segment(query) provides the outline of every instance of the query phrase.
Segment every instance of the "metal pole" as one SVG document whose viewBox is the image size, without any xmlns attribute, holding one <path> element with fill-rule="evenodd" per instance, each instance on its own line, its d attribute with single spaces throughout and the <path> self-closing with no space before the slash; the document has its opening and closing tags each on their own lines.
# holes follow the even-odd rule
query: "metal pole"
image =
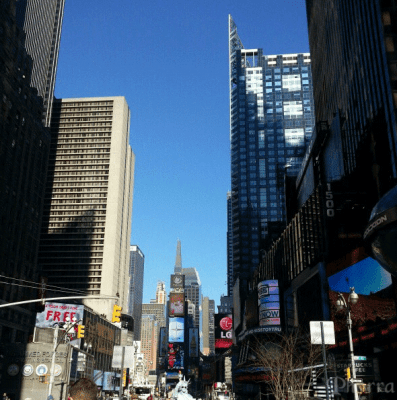
<svg viewBox="0 0 397 400">
<path fill-rule="evenodd" d="M 50 379 L 48 391 L 48 398 L 50 398 L 52 390 L 54 379 L 55 361 L 58 337 L 59 330 L 59 326 L 57 325 L 54 332 L 54 342 L 52 358 L 51 364 L 50 375 Z"/>
<path fill-rule="evenodd" d="M 323 323 L 321 320 L 320 324 L 321 328 L 322 348 L 323 355 L 324 369 L 325 377 L 326 395 L 326 399 L 329 400 L 329 388 L 328 384 L 327 365 L 326 354 L 325 345 L 324 332 Z"/>
<path fill-rule="evenodd" d="M 125 348 L 126 347 L 122 346 L 122 350 L 121 365 L 120 379 L 119 392 L 119 399 L 121 399 L 123 395 L 123 376 L 124 362 Z"/>
<path fill-rule="evenodd" d="M 352 375 L 353 381 L 353 388 L 354 398 L 355 400 L 359 400 L 358 396 L 357 387 L 356 382 L 355 384 L 356 376 L 355 364 L 353 348 L 352 335 L 352 322 L 350 314 L 350 310 L 348 307 L 347 314 L 347 323 L 348 329 L 349 345 L 351 364 Z"/>
</svg>

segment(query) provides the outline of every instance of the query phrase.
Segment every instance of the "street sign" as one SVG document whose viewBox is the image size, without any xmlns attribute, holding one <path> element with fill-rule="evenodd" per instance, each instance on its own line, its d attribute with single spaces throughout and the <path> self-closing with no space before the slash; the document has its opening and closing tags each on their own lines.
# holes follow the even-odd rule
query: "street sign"
<svg viewBox="0 0 397 400">
<path fill-rule="evenodd" d="M 354 356 L 354 360 L 365 361 L 367 360 L 367 357 L 365 356 Z"/>
</svg>

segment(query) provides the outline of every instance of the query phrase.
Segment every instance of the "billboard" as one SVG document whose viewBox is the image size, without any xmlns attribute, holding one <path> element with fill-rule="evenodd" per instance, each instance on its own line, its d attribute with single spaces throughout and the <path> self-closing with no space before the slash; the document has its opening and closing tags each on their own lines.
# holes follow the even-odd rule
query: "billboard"
<svg viewBox="0 0 397 400">
<path fill-rule="evenodd" d="M 167 369 L 170 370 L 177 370 L 184 369 L 184 351 L 182 345 L 179 345 L 174 343 L 170 343 L 168 344 L 167 365 Z"/>
<path fill-rule="evenodd" d="M 172 275 L 171 276 L 171 282 L 170 287 L 173 288 L 183 289 L 185 285 L 185 276 L 180 274 L 174 274 Z"/>
<path fill-rule="evenodd" d="M 35 326 L 38 328 L 52 328 L 57 325 L 61 326 L 69 320 L 71 323 L 74 318 L 82 324 L 84 313 L 84 305 L 71 304 L 46 302 L 44 311 L 36 314 L 36 322 Z M 75 330 L 71 329 L 68 334 L 69 339 L 72 346 L 80 347 L 80 339 L 77 339 L 77 327 L 75 327 Z"/>
<path fill-rule="evenodd" d="M 199 357 L 199 335 L 198 328 L 189 328 L 189 357 Z"/>
<path fill-rule="evenodd" d="M 228 348 L 232 346 L 232 326 L 233 328 L 232 315 L 230 314 L 215 314 L 215 348 Z"/>
<path fill-rule="evenodd" d="M 178 318 L 170 318 L 169 321 L 169 342 L 174 343 L 180 343 L 184 342 L 184 318 L 176 317 Z"/>
<path fill-rule="evenodd" d="M 78 321 L 82 321 L 84 313 L 84 306 L 82 305 L 70 304 L 46 302 L 44 311 L 36 314 L 36 322 L 35 326 L 40 328 L 44 328 L 53 327 L 61 323 L 67 322 L 68 317 L 72 323 L 74 317 Z"/>
<path fill-rule="evenodd" d="M 184 293 L 171 292 L 169 298 L 169 316 L 174 317 L 172 316 L 179 317 L 177 316 L 181 317 L 184 316 L 185 297 Z"/>
<path fill-rule="evenodd" d="M 267 280 L 258 283 L 258 294 L 259 316 L 259 326 L 278 326 L 281 324 L 280 319 L 280 306 L 279 291 L 278 280 Z"/>
</svg>

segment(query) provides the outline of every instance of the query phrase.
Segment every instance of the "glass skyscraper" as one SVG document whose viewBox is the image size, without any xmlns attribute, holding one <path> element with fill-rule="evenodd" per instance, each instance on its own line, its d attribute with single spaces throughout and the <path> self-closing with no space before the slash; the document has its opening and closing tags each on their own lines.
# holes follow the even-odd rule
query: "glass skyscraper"
<svg viewBox="0 0 397 400">
<path fill-rule="evenodd" d="M 231 171 L 231 212 L 232 244 L 231 248 L 233 264 L 233 285 L 239 276 L 241 283 L 245 286 L 260 262 L 261 252 L 273 239 L 277 238 L 286 225 L 285 196 L 286 179 L 297 175 L 313 131 L 314 119 L 310 55 L 306 53 L 277 55 L 263 55 L 263 49 L 245 49 L 238 34 L 236 25 L 229 14 L 229 65 L 230 111 Z"/>
</svg>

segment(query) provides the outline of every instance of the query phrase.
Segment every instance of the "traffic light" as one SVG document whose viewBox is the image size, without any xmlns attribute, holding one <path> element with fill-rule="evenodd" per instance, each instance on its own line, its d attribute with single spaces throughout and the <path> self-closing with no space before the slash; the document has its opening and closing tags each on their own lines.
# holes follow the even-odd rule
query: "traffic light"
<svg viewBox="0 0 397 400">
<path fill-rule="evenodd" d="M 84 337 L 85 329 L 85 325 L 78 325 L 77 338 L 82 338 Z"/>
<path fill-rule="evenodd" d="M 345 370 L 345 378 L 346 380 L 350 380 L 351 378 L 351 372 L 350 367 L 347 367 Z"/>
<path fill-rule="evenodd" d="M 117 305 L 114 305 L 113 308 L 112 318 L 111 322 L 120 322 L 121 313 L 122 307 Z"/>
</svg>

